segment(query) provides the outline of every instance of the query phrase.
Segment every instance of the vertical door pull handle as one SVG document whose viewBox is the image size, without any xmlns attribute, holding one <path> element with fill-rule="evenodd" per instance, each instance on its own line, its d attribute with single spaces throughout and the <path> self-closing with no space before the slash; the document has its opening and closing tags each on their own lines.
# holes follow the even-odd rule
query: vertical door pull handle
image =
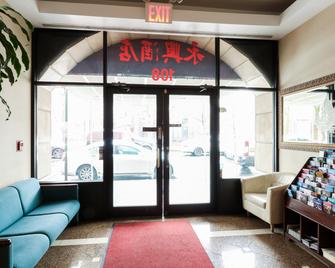
<svg viewBox="0 0 335 268">
<path fill-rule="evenodd" d="M 160 168 L 160 164 L 161 160 L 160 161 L 161 155 L 160 154 L 160 150 L 161 149 L 157 148 L 157 166 L 156 164 L 158 170 Z"/>
</svg>

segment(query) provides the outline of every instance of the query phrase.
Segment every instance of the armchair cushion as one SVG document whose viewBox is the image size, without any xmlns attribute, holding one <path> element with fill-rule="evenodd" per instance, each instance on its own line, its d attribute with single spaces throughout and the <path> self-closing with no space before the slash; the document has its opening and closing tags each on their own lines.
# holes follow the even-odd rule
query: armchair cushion
<svg viewBox="0 0 335 268">
<path fill-rule="evenodd" d="M 245 194 L 245 199 L 258 206 L 261 208 L 265 209 L 267 200 L 267 194 L 265 193 L 247 193 L 249 194 Z"/>
<path fill-rule="evenodd" d="M 288 173 L 272 172 L 274 173 L 265 174 L 257 176 L 246 178 L 241 178 L 242 195 L 243 208 L 270 224 L 279 224 L 283 222 L 284 191 L 294 178 L 294 174 Z"/>
<path fill-rule="evenodd" d="M 67 216 L 68 220 L 69 223 L 77 213 L 79 209 L 80 205 L 79 201 L 75 200 L 65 200 L 63 201 L 45 203 L 35 209 L 28 214 L 29 216 L 40 215 L 54 214 L 61 213 Z"/>
</svg>

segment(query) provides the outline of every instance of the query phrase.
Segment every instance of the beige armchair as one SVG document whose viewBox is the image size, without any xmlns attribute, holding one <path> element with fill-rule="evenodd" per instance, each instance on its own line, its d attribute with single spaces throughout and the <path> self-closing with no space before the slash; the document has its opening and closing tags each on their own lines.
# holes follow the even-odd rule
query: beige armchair
<svg viewBox="0 0 335 268">
<path fill-rule="evenodd" d="M 283 220 L 284 193 L 288 186 L 293 180 L 296 174 L 288 173 L 273 172 L 272 173 L 251 177 L 241 179 L 242 191 L 242 196 L 243 206 L 245 210 L 260 218 L 266 222 L 270 224 L 271 231 L 274 232 L 274 224 L 281 224 Z"/>
</svg>

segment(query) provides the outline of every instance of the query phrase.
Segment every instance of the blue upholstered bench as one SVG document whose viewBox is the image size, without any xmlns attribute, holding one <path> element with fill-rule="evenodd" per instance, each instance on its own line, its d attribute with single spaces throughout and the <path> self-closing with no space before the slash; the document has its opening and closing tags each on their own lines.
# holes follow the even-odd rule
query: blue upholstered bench
<svg viewBox="0 0 335 268">
<path fill-rule="evenodd" d="M 0 189 L 0 267 L 19 268 L 30 268 L 34 267 L 47 251 L 52 242 L 56 240 L 69 223 L 77 216 L 80 206 L 78 199 L 78 185 L 74 184 L 50 185 L 40 185 L 37 179 L 33 178 L 21 181 L 13 185 Z"/>
</svg>

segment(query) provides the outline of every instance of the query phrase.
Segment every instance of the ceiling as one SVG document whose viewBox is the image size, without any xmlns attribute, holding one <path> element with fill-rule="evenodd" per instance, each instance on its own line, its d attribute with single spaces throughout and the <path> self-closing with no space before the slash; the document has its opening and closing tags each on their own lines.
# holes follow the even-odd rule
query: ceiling
<svg viewBox="0 0 335 268">
<path fill-rule="evenodd" d="M 121 1 L 101 0 L 6 0 L 9 5 L 21 13 L 37 27 L 75 29 L 104 30 L 109 31 L 168 35 L 205 36 L 215 36 L 235 38 L 244 38 L 278 40 L 292 31 L 333 4 L 335 4 L 335 0 L 324 0 L 320 1 L 312 0 L 210 0 L 184 0 L 182 5 L 174 5 L 172 24 L 145 23 L 145 8 L 142 0 L 125 0 Z"/>
<path fill-rule="evenodd" d="M 295 0 L 212 0 L 208 1 L 200 0 L 183 0 L 181 7 L 187 6 L 198 7 L 211 8 L 249 13 L 249 12 L 254 13 L 265 14 L 263 13 L 272 14 L 280 14 L 286 10 L 289 6 L 295 2 Z M 101 3 L 112 4 L 117 2 L 113 0 L 102 0 L 98 1 L 92 0 L 46 0 L 52 2 L 65 2 L 88 3 Z M 126 3 L 136 4 L 143 3 L 143 0 L 122 0 L 123 3 L 128 2 Z M 169 0 L 155 0 L 152 2 L 162 2 L 167 3 Z"/>
</svg>

